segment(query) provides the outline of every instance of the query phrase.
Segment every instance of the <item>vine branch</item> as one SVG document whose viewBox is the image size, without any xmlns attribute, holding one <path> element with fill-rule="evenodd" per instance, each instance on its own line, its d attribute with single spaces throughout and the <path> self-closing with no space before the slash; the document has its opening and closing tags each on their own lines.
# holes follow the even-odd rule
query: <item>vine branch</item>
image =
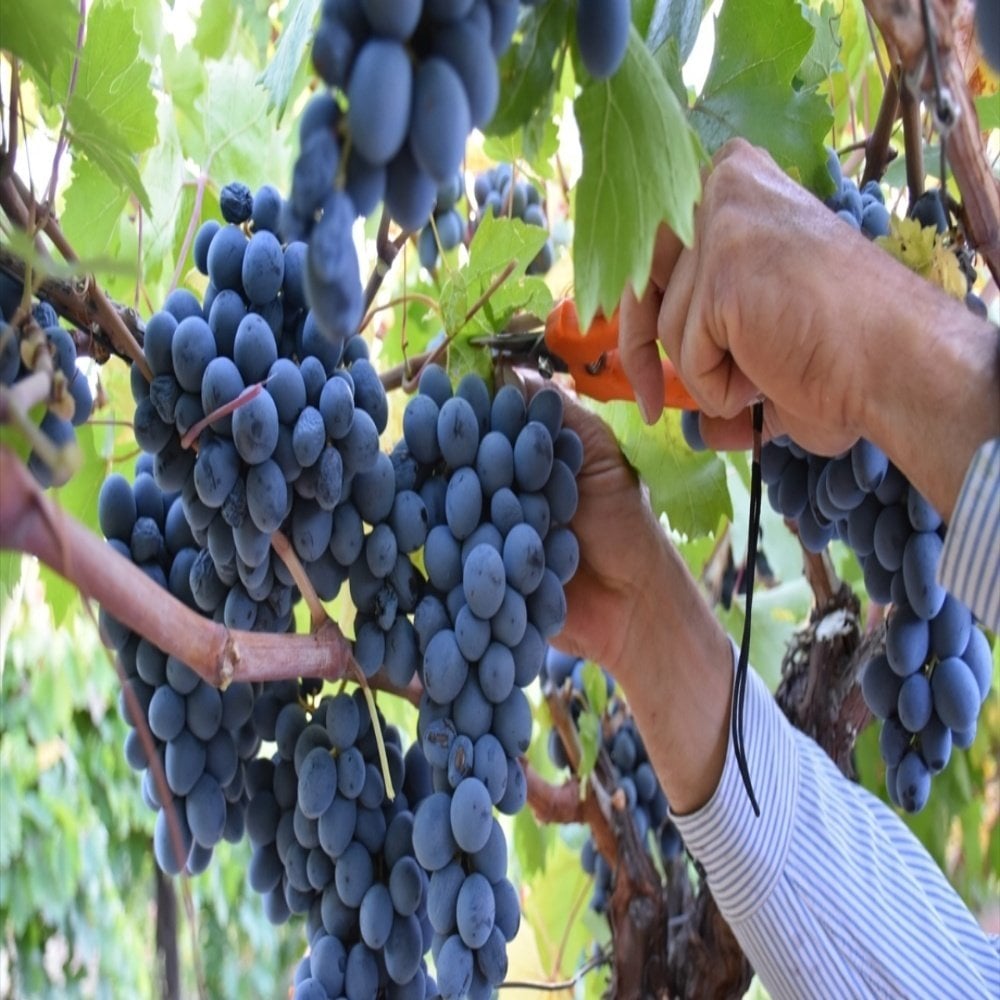
<svg viewBox="0 0 1000 1000">
<path fill-rule="evenodd" d="M 248 681 L 278 680 L 310 676 L 334 680 L 344 676 L 353 661 L 350 645 L 334 622 L 328 621 L 313 635 L 279 635 L 231 630 L 204 617 L 180 602 L 45 496 L 18 457 L 5 446 L 0 446 L 0 479 L 4 484 L 4 501 L 0 514 L 0 547 L 31 554 L 72 583 L 84 597 L 93 598 L 125 625 L 168 653 L 176 656 L 212 685 L 222 687 L 235 680 Z"/>
<path fill-rule="evenodd" d="M 991 171 L 977 115 L 954 44 L 953 22 L 960 6 L 958 0 L 929 0 L 943 84 L 949 90 L 958 112 L 957 120 L 948 137 L 948 158 L 963 199 L 963 222 L 971 244 L 983 257 L 994 279 L 1000 282 L 1000 180 Z M 895 51 L 906 76 L 901 92 L 912 86 L 924 94 L 931 92 L 932 83 L 920 0 L 864 0 L 865 6 L 877 24 L 891 50 Z"/>
</svg>

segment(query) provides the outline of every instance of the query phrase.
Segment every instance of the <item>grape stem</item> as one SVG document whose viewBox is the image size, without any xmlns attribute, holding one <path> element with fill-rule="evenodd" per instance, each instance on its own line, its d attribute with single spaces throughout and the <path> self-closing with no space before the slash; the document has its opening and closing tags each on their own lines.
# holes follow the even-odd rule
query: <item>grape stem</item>
<svg viewBox="0 0 1000 1000">
<path fill-rule="evenodd" d="M 294 548 L 284 533 L 278 530 L 271 534 L 271 546 L 289 571 L 310 612 L 311 632 L 317 633 L 329 619 L 325 609 Z"/>
<path fill-rule="evenodd" d="M 187 431 L 181 439 L 182 448 L 189 449 L 196 444 L 202 432 L 216 421 L 233 413 L 259 396 L 266 386 L 262 382 L 253 384 L 242 390 L 238 396 L 207 414 Z"/>
</svg>

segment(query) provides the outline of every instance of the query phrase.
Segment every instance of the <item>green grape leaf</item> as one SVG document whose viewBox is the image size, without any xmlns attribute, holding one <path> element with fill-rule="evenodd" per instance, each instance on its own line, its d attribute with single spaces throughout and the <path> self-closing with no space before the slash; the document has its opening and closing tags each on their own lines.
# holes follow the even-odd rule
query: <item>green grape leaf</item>
<svg viewBox="0 0 1000 1000">
<path fill-rule="evenodd" d="M 308 54 L 308 47 L 316 12 L 319 6 L 319 0 L 292 0 L 283 14 L 283 28 L 272 59 L 258 81 L 268 93 L 268 110 L 275 110 L 279 122 L 286 111 L 297 75 Z"/>
<path fill-rule="evenodd" d="M 818 10 L 806 4 L 801 7 L 802 14 L 814 29 L 814 40 L 800 67 L 797 75 L 799 83 L 809 87 L 818 86 L 827 81 L 830 75 L 839 64 L 842 44 L 839 34 L 839 24 L 842 14 L 829 0 L 824 0 Z"/>
<path fill-rule="evenodd" d="M 221 59 L 225 54 L 236 23 L 233 6 L 230 0 L 204 0 L 199 18 L 196 32 L 193 42 L 193 48 L 203 57 L 209 59 Z"/>
<path fill-rule="evenodd" d="M 654 426 L 648 427 L 643 423 L 635 405 L 624 401 L 593 406 L 612 429 L 626 457 L 649 488 L 652 507 L 657 514 L 666 514 L 672 528 L 692 538 L 713 532 L 722 517 L 732 520 L 732 505 L 727 486 L 725 463 L 711 452 L 694 453 L 684 441 L 680 426 L 680 417 L 676 411 L 667 412 Z"/>
<path fill-rule="evenodd" d="M 128 192 L 112 182 L 105 172 L 96 167 L 90 160 L 80 157 L 73 161 L 72 180 L 64 195 L 65 207 L 61 216 L 61 225 L 67 238 L 78 254 L 85 257 L 111 255 L 117 239 L 121 215 L 128 200 Z"/>
<path fill-rule="evenodd" d="M 649 11 L 648 24 L 644 32 L 649 49 L 654 52 L 669 40 L 674 40 L 681 57 L 681 63 L 685 62 L 693 49 L 701 23 L 706 4 L 704 0 L 646 0 L 645 6 L 653 8 Z"/>
<path fill-rule="evenodd" d="M 542 278 L 526 275 L 526 269 L 545 243 L 549 233 L 542 228 L 525 224 L 519 220 L 504 218 L 496 219 L 488 215 L 483 218 L 469 247 L 469 262 L 466 267 L 451 272 L 442 285 L 440 300 L 445 329 L 450 335 L 460 332 L 463 339 L 479 334 L 492 334 L 503 330 L 515 312 L 524 311 L 543 317 L 551 310 L 552 295 Z M 470 317 L 466 318 L 474 305 L 482 300 L 489 290 L 489 296 Z M 512 268 L 505 280 L 500 281 L 505 269 Z"/>
<path fill-rule="evenodd" d="M 5 0 L 0 6 L 0 47 L 31 66 L 43 82 L 49 82 L 57 68 L 64 65 L 68 68 L 72 64 L 79 21 L 78 8 L 69 0 Z M 59 96 L 64 98 L 66 91 L 62 90 Z"/>
<path fill-rule="evenodd" d="M 560 979 L 572 974 L 579 964 L 580 958 L 594 942 L 593 930 L 587 926 L 587 901 L 592 891 L 592 877 L 581 870 L 579 850 L 569 847 L 561 838 L 556 837 L 544 872 L 531 880 L 531 890 L 522 899 L 524 919 L 531 926 L 541 965 L 551 979 Z"/>
<path fill-rule="evenodd" d="M 115 133 L 105 117 L 93 108 L 82 97 L 74 97 L 68 130 L 75 151 L 87 159 L 114 183 L 125 187 L 134 194 L 146 212 L 150 212 L 150 200 L 135 163 L 119 135 Z"/>
<path fill-rule="evenodd" d="M 643 291 L 648 279 L 655 236 L 662 220 L 687 244 L 693 239 L 693 209 L 700 192 L 698 148 L 679 102 L 652 57 L 633 28 L 624 62 L 612 79 L 587 83 L 574 104 L 583 152 L 583 171 L 577 190 L 574 253 L 576 299 L 582 327 L 588 326 L 599 307 L 609 314 L 616 307 L 627 282 Z"/>
<path fill-rule="evenodd" d="M 156 116 L 156 100 L 150 82 L 152 67 L 140 54 L 140 37 L 135 28 L 133 12 L 118 3 L 103 3 L 95 7 L 88 17 L 86 41 L 81 54 L 76 82 L 68 108 L 69 126 L 74 125 L 78 102 L 83 103 L 86 123 L 90 123 L 94 115 L 104 120 L 106 133 L 127 153 L 139 153 L 153 145 L 157 139 Z M 52 84 L 68 93 L 71 65 L 60 66 Z M 93 124 L 83 124 L 89 132 Z"/>
<path fill-rule="evenodd" d="M 603 671 L 599 665 L 590 661 L 586 661 L 583 670 L 583 685 L 588 704 L 593 712 L 599 717 L 603 716 L 607 707 L 607 686 Z"/>
<path fill-rule="evenodd" d="M 600 717 L 588 708 L 581 713 L 577 723 L 581 752 L 577 774 L 580 779 L 581 795 L 587 786 L 587 779 L 593 771 L 602 745 L 601 722 Z"/>
<path fill-rule="evenodd" d="M 556 54 L 566 43 L 571 6 L 567 0 L 550 0 L 545 4 L 530 8 L 521 26 L 521 37 L 511 47 L 500 61 L 500 101 L 493 118 L 485 131 L 492 135 L 505 135 L 527 124 L 544 104 L 556 81 L 554 62 Z"/>
<path fill-rule="evenodd" d="M 181 130 L 182 146 L 187 154 L 208 171 L 220 187 L 237 178 L 252 188 L 290 174 L 292 152 L 289 144 L 278 140 L 274 126 L 256 85 L 257 72 L 245 58 L 236 57 L 223 62 L 210 62 L 206 68 L 206 88 L 195 102 L 195 119 Z"/>
<path fill-rule="evenodd" d="M 777 162 L 813 191 L 828 192 L 831 183 L 827 175 L 824 139 L 833 121 L 827 102 L 810 86 L 794 86 L 801 68 L 814 43 L 815 31 L 803 15 L 801 5 L 795 0 L 727 0 L 716 23 L 716 48 L 704 87 L 692 110 L 692 121 L 708 150 L 713 153 L 733 136 L 741 136 L 768 149 Z"/>
<path fill-rule="evenodd" d="M 547 859 L 555 834 L 550 826 L 540 824 L 530 809 L 523 809 L 514 817 L 513 828 L 513 847 L 523 875 L 529 879 L 545 871 Z"/>
</svg>

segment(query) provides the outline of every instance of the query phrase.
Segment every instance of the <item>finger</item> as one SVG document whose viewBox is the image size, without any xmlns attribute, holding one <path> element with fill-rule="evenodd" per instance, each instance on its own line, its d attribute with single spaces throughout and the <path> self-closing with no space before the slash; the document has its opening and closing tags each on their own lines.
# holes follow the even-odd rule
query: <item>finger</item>
<svg viewBox="0 0 1000 1000">
<path fill-rule="evenodd" d="M 621 300 L 619 330 L 619 354 L 623 369 L 632 386 L 641 415 L 647 424 L 655 422 L 663 411 L 664 384 L 657 339 L 657 321 L 660 308 L 660 294 L 654 286 L 648 287 L 642 299 L 638 299 L 629 285 Z"/>
<path fill-rule="evenodd" d="M 666 288 L 678 259 L 685 246 L 667 225 L 661 224 L 658 230 L 655 241 L 650 276 L 650 281 L 661 291 Z"/>
</svg>

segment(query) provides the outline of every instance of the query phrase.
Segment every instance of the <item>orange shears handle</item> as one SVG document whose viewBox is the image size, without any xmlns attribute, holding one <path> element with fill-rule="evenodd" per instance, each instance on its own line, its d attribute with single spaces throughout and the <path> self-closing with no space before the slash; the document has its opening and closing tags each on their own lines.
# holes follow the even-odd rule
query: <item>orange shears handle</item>
<svg viewBox="0 0 1000 1000">
<path fill-rule="evenodd" d="M 635 401 L 634 391 L 622 367 L 618 348 L 619 320 L 618 308 L 609 318 L 599 313 L 585 333 L 581 331 L 575 303 L 565 298 L 547 316 L 545 331 L 545 343 L 550 352 L 565 362 L 574 380 L 577 392 L 599 401 L 624 400 Z M 664 405 L 669 408 L 695 410 L 697 405 L 681 381 L 669 359 L 662 359 L 664 382 Z"/>
</svg>

